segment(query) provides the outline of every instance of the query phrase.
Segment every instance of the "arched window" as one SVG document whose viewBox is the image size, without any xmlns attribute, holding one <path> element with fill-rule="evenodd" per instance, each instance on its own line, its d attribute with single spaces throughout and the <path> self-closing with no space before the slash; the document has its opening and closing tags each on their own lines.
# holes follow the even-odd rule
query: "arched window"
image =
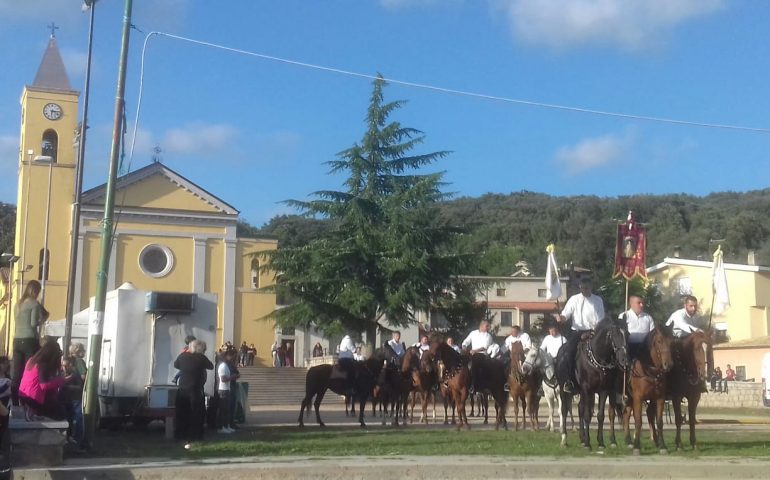
<svg viewBox="0 0 770 480">
<path fill-rule="evenodd" d="M 259 274 L 259 259 L 252 259 L 251 264 L 251 288 L 256 289 L 260 289 Z"/>
<path fill-rule="evenodd" d="M 58 136 L 55 130 L 49 129 L 44 132 L 42 139 L 41 152 L 43 156 L 46 156 L 51 158 L 53 162 L 57 162 L 58 140 Z"/>
<path fill-rule="evenodd" d="M 50 260 L 50 250 L 46 256 L 46 250 L 41 248 L 39 256 L 39 274 L 38 278 L 41 282 L 43 279 L 48 280 Z"/>
</svg>

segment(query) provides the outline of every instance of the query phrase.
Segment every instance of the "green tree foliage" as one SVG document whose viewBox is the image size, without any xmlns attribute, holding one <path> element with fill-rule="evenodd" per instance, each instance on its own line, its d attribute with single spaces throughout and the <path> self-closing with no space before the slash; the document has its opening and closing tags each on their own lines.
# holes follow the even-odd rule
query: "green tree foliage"
<svg viewBox="0 0 770 480">
<path fill-rule="evenodd" d="M 14 244 L 15 228 L 16 210 L 15 206 L 3 203 L 0 202 L 0 253 L 14 253 Z"/>
<path fill-rule="evenodd" d="M 419 174 L 418 170 L 447 155 L 444 151 L 415 155 L 410 153 L 423 139 L 422 132 L 389 120 L 390 115 L 404 104 L 399 101 L 384 103 L 383 94 L 384 80 L 378 79 L 374 83 L 366 118 L 366 130 L 360 142 L 339 153 L 336 159 L 328 162 L 332 174 L 345 173 L 344 191 L 316 191 L 314 201 L 287 201 L 312 219 L 324 219 L 327 223 L 304 243 L 286 243 L 267 255 L 265 267 L 280 274 L 280 290 L 295 301 L 290 305 L 273 313 L 279 324 L 287 326 L 307 326 L 312 323 L 325 330 L 342 327 L 347 332 L 366 332 L 368 342 L 372 345 L 379 320 L 386 316 L 391 325 L 402 326 L 413 321 L 413 311 L 428 309 L 432 300 L 442 296 L 453 287 L 455 275 L 468 269 L 473 257 L 456 254 L 453 243 L 459 232 L 440 215 L 439 203 L 448 197 L 442 191 L 442 173 Z"/>
</svg>

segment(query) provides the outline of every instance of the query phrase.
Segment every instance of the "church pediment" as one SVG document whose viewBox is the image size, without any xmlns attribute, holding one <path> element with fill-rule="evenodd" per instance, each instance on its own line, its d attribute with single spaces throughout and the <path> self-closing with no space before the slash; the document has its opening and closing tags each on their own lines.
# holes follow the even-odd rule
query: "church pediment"
<svg viewBox="0 0 770 480">
<path fill-rule="evenodd" d="M 119 178 L 117 183 L 116 198 L 116 206 L 147 209 L 157 209 L 167 211 L 179 210 L 180 211 L 237 215 L 237 209 L 160 163 L 156 162 Z M 83 193 L 83 203 L 87 205 L 103 205 L 107 185 L 102 185 Z"/>
</svg>

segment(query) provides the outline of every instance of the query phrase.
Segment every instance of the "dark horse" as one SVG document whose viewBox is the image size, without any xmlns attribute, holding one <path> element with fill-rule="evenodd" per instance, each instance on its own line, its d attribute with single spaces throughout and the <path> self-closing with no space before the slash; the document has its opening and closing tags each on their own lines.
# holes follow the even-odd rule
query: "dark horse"
<svg viewBox="0 0 770 480">
<path fill-rule="evenodd" d="M 501 425 L 507 430 L 506 410 L 509 396 L 505 389 L 507 378 L 505 366 L 502 361 L 495 360 L 484 354 L 478 353 L 472 356 L 472 381 L 477 392 L 489 393 L 495 401 L 496 415 L 496 421 L 495 428 L 498 429 Z M 485 424 L 487 414 L 485 412 Z M 488 411 L 488 404 L 485 410 Z"/>
<path fill-rule="evenodd" d="M 365 427 L 364 417 L 364 408 L 367 401 L 377 383 L 382 369 L 387 360 L 377 355 L 363 361 L 348 360 L 349 369 L 339 364 L 330 365 L 326 364 L 312 367 L 308 370 L 306 377 L 306 392 L 302 403 L 298 421 L 300 427 L 304 427 L 303 415 L 315 397 L 314 405 L 317 423 L 321 426 L 325 426 L 320 417 L 319 408 L 326 391 L 330 390 L 339 395 L 351 395 L 359 401 L 359 422 L 361 427 Z"/>
<path fill-rule="evenodd" d="M 626 332 L 622 325 L 613 320 L 605 319 L 599 323 L 594 334 L 588 338 L 581 339 L 576 358 L 576 374 L 580 396 L 579 411 L 580 440 L 587 449 L 591 448 L 590 443 L 589 428 L 592 417 L 596 394 L 600 395 L 597 415 L 598 428 L 597 441 L 599 448 L 604 448 L 603 432 L 605 408 L 608 396 L 614 413 L 618 408 L 616 394 L 621 386 L 617 384 L 618 372 L 626 369 L 628 362 Z M 564 392 L 564 385 L 562 385 L 562 416 L 566 419 L 569 394 Z M 615 445 L 614 422 L 614 415 L 611 415 L 610 443 Z M 566 421 L 562 425 L 562 434 L 561 445 L 566 447 Z M 561 348 L 556 362 L 564 361 L 562 355 L 566 350 Z"/>
<path fill-rule="evenodd" d="M 469 394 L 470 386 L 470 372 L 468 366 L 468 358 L 457 352 L 444 342 L 434 342 L 431 346 L 430 352 L 439 367 L 439 380 L 444 386 L 441 390 L 446 390 L 454 403 L 458 418 L 457 428 L 458 430 L 465 426 L 468 430 L 470 427 L 467 417 L 465 405 Z"/>
<path fill-rule="evenodd" d="M 438 385 L 438 377 L 437 370 L 433 361 L 433 355 L 429 351 L 423 352 L 421 357 L 419 348 L 415 347 L 409 347 L 406 350 L 401 367 L 401 374 L 409 379 L 409 392 L 420 393 L 422 410 L 421 422 L 428 423 L 427 409 L 430 397 L 433 396 L 434 404 L 434 418 L 435 416 L 435 391 L 434 387 Z M 413 422 L 413 416 L 414 402 L 413 400 L 411 420 Z"/>
<path fill-rule="evenodd" d="M 645 346 L 647 351 L 641 353 L 640 358 L 634 359 L 630 370 L 628 384 L 629 399 L 627 400 L 623 420 L 626 444 L 633 448 L 633 453 L 638 456 L 641 452 L 642 406 L 645 400 L 650 401 L 650 408 L 647 416 L 652 419 L 651 413 L 656 413 L 657 435 L 653 434 L 653 439 L 662 454 L 668 453 L 662 433 L 663 423 L 663 410 L 667 389 L 667 376 L 673 365 L 672 356 L 672 338 L 662 329 L 658 328 L 652 331 L 647 337 Z M 635 426 L 635 437 L 631 445 L 630 424 L 630 418 L 632 412 L 634 416 Z"/>
<path fill-rule="evenodd" d="M 682 450 L 681 431 L 682 420 L 681 409 L 682 398 L 687 398 L 688 408 L 688 416 L 690 431 L 690 444 L 694 450 L 698 450 L 695 434 L 696 412 L 701 396 L 701 388 L 707 377 L 708 367 L 708 355 L 711 345 L 708 334 L 698 330 L 682 340 L 675 340 L 673 346 L 673 354 L 674 366 L 668 374 L 668 390 L 671 398 L 675 416 L 676 428 L 676 437 L 675 442 L 677 450 Z"/>
</svg>

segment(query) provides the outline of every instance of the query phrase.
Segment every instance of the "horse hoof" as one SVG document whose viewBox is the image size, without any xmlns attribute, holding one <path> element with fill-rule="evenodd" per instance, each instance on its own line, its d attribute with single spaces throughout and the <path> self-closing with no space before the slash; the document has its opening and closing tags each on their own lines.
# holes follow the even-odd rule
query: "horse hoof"
<svg viewBox="0 0 770 480">
<path fill-rule="evenodd" d="M 693 445 L 693 450 L 694 452 L 698 452 L 699 450 L 699 449 L 698 445 Z"/>
<path fill-rule="evenodd" d="M 325 423 L 321 422 L 319 424 L 320 427 L 326 427 Z"/>
<path fill-rule="evenodd" d="M 633 451 L 633 455 L 636 456 L 640 456 L 641 454 L 641 450 L 637 448 L 634 448 Z"/>
<path fill-rule="evenodd" d="M 634 447 L 632 443 L 628 443 L 627 446 L 628 449 L 632 449 Z"/>
<path fill-rule="evenodd" d="M 664 455 L 668 455 L 669 453 L 668 449 L 664 448 L 662 448 L 659 450 L 659 454 Z"/>
<path fill-rule="evenodd" d="M 610 448 L 614 449 L 617 448 L 617 444 L 615 443 L 611 443 L 610 446 Z"/>
<path fill-rule="evenodd" d="M 589 452 L 592 451 L 592 447 L 589 445 L 583 445 L 584 450 L 589 451 Z"/>
<path fill-rule="evenodd" d="M 605 447 L 604 445 L 598 445 L 597 448 L 597 450 L 602 451 L 606 448 Z"/>
<path fill-rule="evenodd" d="M 681 446 L 677 446 L 679 447 L 676 447 L 676 451 L 679 452 L 683 452 L 683 448 Z"/>
</svg>

